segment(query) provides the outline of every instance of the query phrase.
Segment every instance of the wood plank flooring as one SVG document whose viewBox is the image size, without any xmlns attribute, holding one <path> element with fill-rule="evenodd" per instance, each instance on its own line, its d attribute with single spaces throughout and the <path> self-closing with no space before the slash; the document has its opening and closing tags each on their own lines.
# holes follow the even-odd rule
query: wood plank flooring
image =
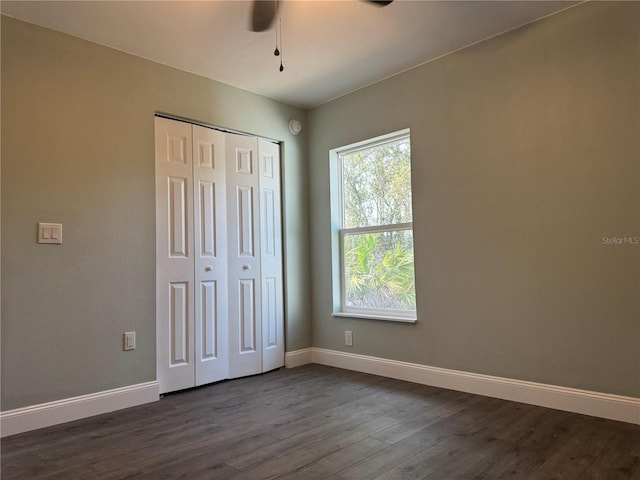
<svg viewBox="0 0 640 480">
<path fill-rule="evenodd" d="M 269 479 L 296 480 L 360 480 L 454 479 L 475 480 L 520 479 L 640 480 L 640 426 L 579 415 L 410 383 L 318 365 L 309 365 L 216 384 L 167 396 L 154 403 L 2 439 L 2 480 L 77 479 L 145 479 L 236 480 Z"/>
</svg>

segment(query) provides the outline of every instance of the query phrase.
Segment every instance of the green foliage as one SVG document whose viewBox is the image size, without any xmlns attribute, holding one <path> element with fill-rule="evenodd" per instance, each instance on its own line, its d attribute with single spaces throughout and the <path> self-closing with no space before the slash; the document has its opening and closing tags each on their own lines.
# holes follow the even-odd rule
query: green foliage
<svg viewBox="0 0 640 480">
<path fill-rule="evenodd" d="M 345 238 L 345 272 L 346 302 L 348 306 L 371 309 L 415 310 L 415 296 L 413 250 L 409 231 L 400 231 L 350 235 Z"/>
</svg>

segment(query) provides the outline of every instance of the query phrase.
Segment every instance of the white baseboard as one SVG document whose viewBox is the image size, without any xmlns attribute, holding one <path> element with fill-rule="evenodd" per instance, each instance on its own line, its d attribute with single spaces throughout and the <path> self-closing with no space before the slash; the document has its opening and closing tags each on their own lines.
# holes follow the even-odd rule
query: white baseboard
<svg viewBox="0 0 640 480">
<path fill-rule="evenodd" d="M 622 396 L 491 376 L 428 366 L 318 348 L 311 348 L 311 362 L 428 385 L 524 403 L 566 411 L 631 423 L 640 425 L 640 398 Z"/>
<path fill-rule="evenodd" d="M 66 399 L 11 410 L 0 413 L 0 436 L 4 437 L 24 432 L 54 425 L 155 401 L 159 400 L 159 386 L 157 381 L 153 381 Z"/>
<path fill-rule="evenodd" d="M 293 368 L 307 364 L 312 363 L 312 348 L 307 348 L 285 353 L 285 368 Z"/>
<path fill-rule="evenodd" d="M 478 374 L 318 348 L 308 348 L 285 353 L 285 367 L 290 368 L 315 363 L 428 385 L 577 413 L 631 423 L 640 425 L 640 398 L 622 396 Z M 159 400 L 159 384 L 154 381 L 7 411 L 0 413 L 0 436 L 4 437 L 16 434 Z"/>
</svg>

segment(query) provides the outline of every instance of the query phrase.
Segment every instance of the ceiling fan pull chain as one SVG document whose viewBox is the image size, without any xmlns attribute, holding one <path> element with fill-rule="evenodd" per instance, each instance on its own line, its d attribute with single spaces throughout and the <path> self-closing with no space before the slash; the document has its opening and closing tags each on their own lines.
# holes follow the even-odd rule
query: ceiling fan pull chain
<svg viewBox="0 0 640 480">
<path fill-rule="evenodd" d="M 274 52 L 274 56 L 278 56 L 280 55 L 280 51 L 278 47 L 279 42 L 278 41 L 278 25 L 276 25 L 275 31 L 276 39 L 276 43 Z"/>
<path fill-rule="evenodd" d="M 284 71 L 283 61 L 284 51 L 283 45 L 282 28 L 282 19 L 280 16 L 279 20 L 280 38 L 280 51 L 281 49 L 280 64 L 279 71 L 282 72 Z"/>
</svg>

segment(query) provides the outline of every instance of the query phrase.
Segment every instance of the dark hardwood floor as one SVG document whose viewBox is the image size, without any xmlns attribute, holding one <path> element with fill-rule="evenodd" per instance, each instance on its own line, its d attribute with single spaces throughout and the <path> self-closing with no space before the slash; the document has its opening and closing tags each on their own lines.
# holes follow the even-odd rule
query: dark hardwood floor
<svg viewBox="0 0 640 480">
<path fill-rule="evenodd" d="M 158 402 L 2 439 L 2 479 L 193 479 L 285 479 L 289 480 L 422 479 L 438 480 L 555 479 L 640 479 L 640 426 L 606 420 L 431 387 L 317 365 L 310 365 L 221 383 L 167 396 Z"/>
</svg>

